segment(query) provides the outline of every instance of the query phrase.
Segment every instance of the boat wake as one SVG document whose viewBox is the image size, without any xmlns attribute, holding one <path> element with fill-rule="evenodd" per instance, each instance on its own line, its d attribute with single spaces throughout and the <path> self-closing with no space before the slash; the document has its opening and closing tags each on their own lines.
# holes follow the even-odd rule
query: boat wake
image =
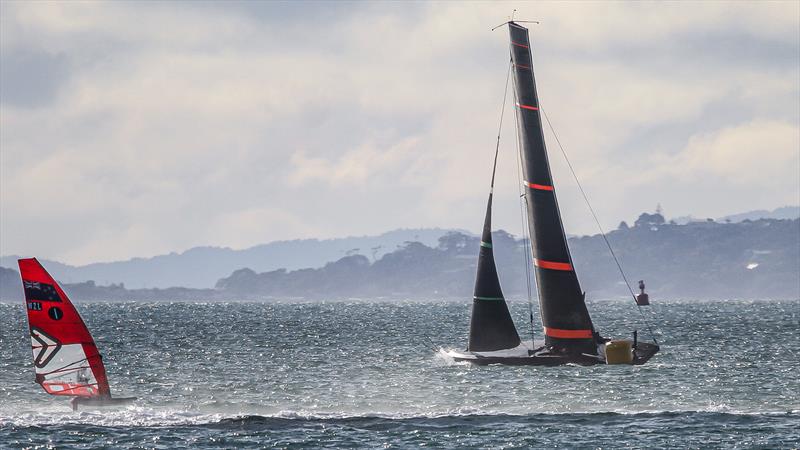
<svg viewBox="0 0 800 450">
<path fill-rule="evenodd" d="M 436 362 L 442 365 L 448 366 L 459 365 L 469 366 L 470 363 L 463 361 L 456 361 L 451 355 L 454 349 L 440 347 L 434 354 L 434 358 Z"/>
<path fill-rule="evenodd" d="M 500 410 L 488 411 L 471 408 L 433 411 L 379 412 L 323 412 L 300 410 L 269 411 L 228 405 L 215 412 L 176 408 L 156 409 L 138 405 L 99 411 L 71 411 L 67 408 L 50 408 L 10 415 L 0 407 L 0 440 L 12 446 L 36 446 L 80 447 L 90 441 L 93 446 L 124 447 L 212 448 L 229 447 L 234 441 L 236 447 L 347 446 L 363 446 L 365 442 L 383 442 L 400 447 L 433 446 L 443 448 L 462 448 L 475 443 L 501 440 L 505 443 L 526 447 L 557 446 L 561 447 L 612 446 L 623 439 L 632 447 L 659 447 L 674 443 L 676 429 L 694 446 L 735 446 L 743 443 L 749 446 L 768 448 L 792 447 L 791 443 L 800 441 L 800 434 L 793 425 L 800 419 L 800 410 L 763 412 L 749 411 L 637 411 L 531 412 L 518 414 Z M 736 429 L 736 442 L 725 430 Z M 631 433 L 632 427 L 642 433 Z"/>
<path fill-rule="evenodd" d="M 0 429 L 8 427 L 46 427 L 62 425 L 91 425 L 103 427 L 152 427 L 209 426 L 232 427 L 239 425 L 285 425 L 293 423 L 359 423 L 368 424 L 372 423 L 405 422 L 430 424 L 466 421 L 474 425 L 481 423 L 510 422 L 524 423 L 550 420 L 562 423 L 574 421 L 620 420 L 624 417 L 646 419 L 668 419 L 693 417 L 698 420 L 715 419 L 733 419 L 739 417 L 767 417 L 800 419 L 800 407 L 787 411 L 740 411 L 711 408 L 700 410 L 596 411 L 553 411 L 518 413 L 503 411 L 489 411 L 467 408 L 426 412 L 379 412 L 362 414 L 343 412 L 322 413 L 313 411 L 297 411 L 285 410 L 272 412 L 232 410 L 209 413 L 182 409 L 153 409 L 140 406 L 130 406 L 126 408 L 71 412 L 67 407 L 42 409 L 38 411 L 28 411 L 12 415 L 0 414 Z"/>
</svg>

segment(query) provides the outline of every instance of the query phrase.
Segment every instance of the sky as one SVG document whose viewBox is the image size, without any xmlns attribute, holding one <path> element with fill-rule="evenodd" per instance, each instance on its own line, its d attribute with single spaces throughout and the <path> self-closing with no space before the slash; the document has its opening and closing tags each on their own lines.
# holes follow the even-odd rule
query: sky
<svg viewBox="0 0 800 450">
<path fill-rule="evenodd" d="M 0 1 L 0 253 L 42 257 L 75 264 L 150 256 L 206 245 L 242 248 L 277 240 L 377 234 L 397 228 L 438 227 L 479 231 L 482 224 L 508 64 L 507 30 L 489 31 L 516 10 L 516 18 L 541 21 L 530 26 L 539 98 L 604 227 L 611 229 L 661 204 L 666 216 L 718 217 L 732 213 L 800 204 L 800 2 L 438 2 L 219 2 L 20 2 Z M 513 109 L 507 106 L 500 147 L 494 226 L 521 235 Z M 574 235 L 598 232 L 550 131 L 545 132 L 566 232 Z"/>
</svg>

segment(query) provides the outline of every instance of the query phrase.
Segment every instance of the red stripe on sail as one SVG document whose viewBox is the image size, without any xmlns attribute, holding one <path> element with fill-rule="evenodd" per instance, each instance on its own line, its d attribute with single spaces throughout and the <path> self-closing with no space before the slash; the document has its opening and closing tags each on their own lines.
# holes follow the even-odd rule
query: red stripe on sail
<svg viewBox="0 0 800 450">
<path fill-rule="evenodd" d="M 576 330 L 559 329 L 555 328 L 544 327 L 544 332 L 547 336 L 556 338 L 575 339 L 592 339 L 593 337 L 592 330 L 588 329 Z"/>
<path fill-rule="evenodd" d="M 514 63 L 515 67 L 517 67 L 525 69 L 530 69 L 530 66 Z"/>
<path fill-rule="evenodd" d="M 569 263 L 556 262 L 543 260 L 535 258 L 534 262 L 536 266 L 541 268 L 554 270 L 565 271 L 572 271 L 573 269 L 572 265 Z"/>
<path fill-rule="evenodd" d="M 512 44 L 516 46 L 528 49 L 529 47 L 529 46 L 524 44 L 512 41 L 511 42 Z"/>
<path fill-rule="evenodd" d="M 539 108 L 535 106 L 521 104 L 517 103 L 516 105 L 521 108 L 524 109 L 536 111 L 540 110 L 539 109 Z"/>
<path fill-rule="evenodd" d="M 549 191 L 554 191 L 554 187 L 552 186 L 526 182 L 527 186 L 533 189 Z"/>
</svg>

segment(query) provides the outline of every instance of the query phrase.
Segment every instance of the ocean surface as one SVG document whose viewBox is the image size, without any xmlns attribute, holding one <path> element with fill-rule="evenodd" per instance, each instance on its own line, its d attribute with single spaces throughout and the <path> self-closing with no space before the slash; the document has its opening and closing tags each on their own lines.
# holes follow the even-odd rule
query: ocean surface
<svg viewBox="0 0 800 450">
<path fill-rule="evenodd" d="M 425 447 L 444 448 L 796 448 L 800 446 L 800 307 L 798 301 L 732 301 L 698 302 L 657 300 L 644 310 L 663 349 L 645 366 L 477 367 L 451 361 L 429 346 L 465 347 L 470 305 L 465 301 L 369 301 L 298 303 L 78 303 L 104 357 L 114 395 L 139 397 L 135 403 L 122 407 L 72 412 L 66 399 L 50 397 L 35 384 L 24 304 L 0 302 L 0 448 L 253 448 L 354 447 L 383 448 Z M 595 301 L 588 304 L 596 325 L 605 336 L 626 337 L 635 327 L 643 340 L 649 335 L 632 301 Z M 522 334 L 528 334 L 526 302 L 512 302 L 511 308 Z"/>
</svg>

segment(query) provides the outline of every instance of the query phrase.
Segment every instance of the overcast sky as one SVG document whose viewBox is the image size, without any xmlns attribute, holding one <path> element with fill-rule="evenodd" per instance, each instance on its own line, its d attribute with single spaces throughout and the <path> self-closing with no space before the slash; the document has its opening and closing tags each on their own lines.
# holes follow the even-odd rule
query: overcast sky
<svg viewBox="0 0 800 450">
<path fill-rule="evenodd" d="M 540 98 L 604 225 L 611 228 L 661 203 L 667 216 L 717 217 L 735 212 L 800 204 L 800 2 L 552 3 L 295 3 L 1 2 L 0 9 L 0 253 L 38 256 L 74 263 L 114 260 L 183 250 L 200 245 L 243 247 L 284 239 L 375 234 L 401 227 L 452 227 L 478 231 L 482 223 L 508 59 L 507 30 L 489 31 L 517 8 L 517 17 L 541 20 L 531 31 Z M 506 123 L 501 146 L 495 226 L 520 235 L 513 120 Z M 597 232 L 549 131 L 547 137 L 559 200 L 568 234 Z"/>
</svg>

